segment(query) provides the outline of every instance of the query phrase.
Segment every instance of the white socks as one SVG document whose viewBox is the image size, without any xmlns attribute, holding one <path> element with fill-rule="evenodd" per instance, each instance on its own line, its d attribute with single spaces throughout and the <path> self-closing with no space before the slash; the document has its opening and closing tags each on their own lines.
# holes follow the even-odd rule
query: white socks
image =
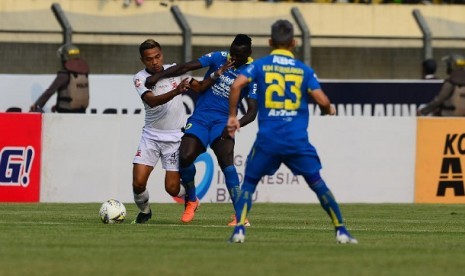
<svg viewBox="0 0 465 276">
<path fill-rule="evenodd" d="M 177 196 L 177 197 L 182 198 L 184 198 L 186 194 L 186 192 L 185 188 L 181 183 L 180 185 L 180 190 Z"/>
<path fill-rule="evenodd" d="M 150 212 L 149 201 L 149 194 L 147 188 L 145 191 L 139 194 L 135 194 L 134 192 L 134 200 L 137 206 L 141 212 L 147 214 Z"/>
</svg>

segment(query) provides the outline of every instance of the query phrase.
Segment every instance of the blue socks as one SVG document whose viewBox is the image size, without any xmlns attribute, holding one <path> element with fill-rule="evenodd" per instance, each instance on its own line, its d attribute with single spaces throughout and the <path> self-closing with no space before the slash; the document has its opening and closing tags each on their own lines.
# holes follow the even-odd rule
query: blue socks
<svg viewBox="0 0 465 276">
<path fill-rule="evenodd" d="M 196 201 L 197 198 L 196 194 L 195 179 L 196 169 L 193 163 L 190 165 L 184 168 L 180 168 L 180 172 L 182 180 L 182 185 L 184 185 L 186 192 L 186 197 L 187 201 Z"/>
<path fill-rule="evenodd" d="M 231 198 L 234 207 L 237 200 L 237 198 L 240 192 L 240 188 L 239 179 L 236 169 L 234 165 L 230 165 L 222 170 L 225 177 L 226 186 Z"/>
<path fill-rule="evenodd" d="M 319 200 L 322 207 L 330 217 L 333 223 L 336 228 L 344 226 L 342 215 L 339 208 L 338 204 L 335 199 L 332 193 L 327 186 L 323 179 L 319 178 L 319 173 L 316 182 L 314 176 L 310 178 L 306 179 L 307 183 L 312 183 L 308 185 L 316 194 Z"/>
<path fill-rule="evenodd" d="M 252 206 L 252 198 L 257 186 L 259 179 L 254 179 L 246 176 L 239 195 L 235 204 L 236 210 L 236 219 L 238 223 L 237 225 L 244 225 L 247 214 L 250 210 Z"/>
</svg>

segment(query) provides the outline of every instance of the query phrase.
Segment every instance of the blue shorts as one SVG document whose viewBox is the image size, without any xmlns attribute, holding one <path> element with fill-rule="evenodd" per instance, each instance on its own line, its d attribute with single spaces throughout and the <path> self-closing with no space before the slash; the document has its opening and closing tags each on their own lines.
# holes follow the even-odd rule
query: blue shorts
<svg viewBox="0 0 465 276">
<path fill-rule="evenodd" d="M 301 175 L 308 176 L 313 175 L 319 171 L 322 167 L 317 153 L 314 147 L 308 143 L 302 147 L 302 151 L 297 153 L 283 154 L 277 149 L 272 153 L 261 148 L 262 145 L 255 143 L 248 156 L 245 171 L 245 175 L 255 179 L 260 179 L 266 175 L 272 175 L 279 169 L 280 165 L 284 163 L 295 175 Z"/>
<path fill-rule="evenodd" d="M 227 123 L 227 117 L 223 118 L 225 119 L 208 120 L 191 116 L 188 120 L 185 129 L 185 134 L 193 135 L 199 139 L 205 148 L 212 144 L 216 139 L 220 137 Z"/>
</svg>

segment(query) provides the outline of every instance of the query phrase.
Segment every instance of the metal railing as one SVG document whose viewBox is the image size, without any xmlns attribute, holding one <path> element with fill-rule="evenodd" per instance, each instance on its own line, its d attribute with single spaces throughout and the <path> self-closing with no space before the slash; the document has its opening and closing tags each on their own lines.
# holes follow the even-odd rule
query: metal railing
<svg viewBox="0 0 465 276">
<path fill-rule="evenodd" d="M 192 40 L 193 36 L 224 36 L 224 34 L 203 34 L 193 33 L 189 22 L 184 14 L 177 5 L 173 5 L 170 10 L 181 31 L 182 38 L 183 60 L 186 62 L 192 60 L 193 46 Z M 106 35 L 145 35 L 149 33 L 137 32 L 96 32 L 88 31 L 86 32 L 73 30 L 72 26 L 67 18 L 66 14 L 58 3 L 53 3 L 51 8 L 62 29 L 63 44 L 67 44 L 71 43 L 73 34 Z M 307 64 L 311 64 L 312 35 L 308 26 L 298 7 L 292 7 L 290 12 L 298 27 L 301 33 L 302 47 L 302 55 L 301 59 Z M 423 41 L 423 59 L 433 58 L 432 33 L 424 17 L 418 9 L 414 9 L 412 13 L 423 35 L 422 39 Z M 254 34 L 258 36 L 265 36 L 262 34 Z M 164 34 L 167 35 L 175 35 L 173 34 Z"/>
<path fill-rule="evenodd" d="M 432 33 L 426 21 L 421 13 L 419 9 L 414 9 L 412 12 L 413 15 L 423 35 L 423 59 L 428 59 L 433 57 L 432 38 Z"/>
</svg>

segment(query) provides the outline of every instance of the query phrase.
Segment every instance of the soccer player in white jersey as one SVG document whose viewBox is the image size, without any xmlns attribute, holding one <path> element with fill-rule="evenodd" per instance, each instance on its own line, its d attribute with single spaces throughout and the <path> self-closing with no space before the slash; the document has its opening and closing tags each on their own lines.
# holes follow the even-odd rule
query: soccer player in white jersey
<svg viewBox="0 0 465 276">
<path fill-rule="evenodd" d="M 140 58 L 145 67 L 134 76 L 133 80 L 135 88 L 141 98 L 145 108 L 145 121 L 139 146 L 133 161 L 133 188 L 134 200 L 140 211 L 133 223 L 145 223 L 153 216 L 149 203 L 149 194 L 146 188 L 148 179 L 159 159 L 165 172 L 165 190 L 172 196 L 182 196 L 180 181 L 178 149 L 183 135 L 182 129 L 186 122 L 187 116 L 184 107 L 181 94 L 191 89 L 196 92 L 202 92 L 213 84 L 214 80 L 207 78 L 200 82 L 185 75 L 161 79 L 151 90 L 145 87 L 145 79 L 155 73 L 158 73 L 176 64 L 164 65 L 163 54 L 160 44 L 152 39 L 148 39 L 139 45 Z M 215 74 L 220 75 L 232 65 L 226 63 L 222 68 L 218 69 Z"/>
</svg>

